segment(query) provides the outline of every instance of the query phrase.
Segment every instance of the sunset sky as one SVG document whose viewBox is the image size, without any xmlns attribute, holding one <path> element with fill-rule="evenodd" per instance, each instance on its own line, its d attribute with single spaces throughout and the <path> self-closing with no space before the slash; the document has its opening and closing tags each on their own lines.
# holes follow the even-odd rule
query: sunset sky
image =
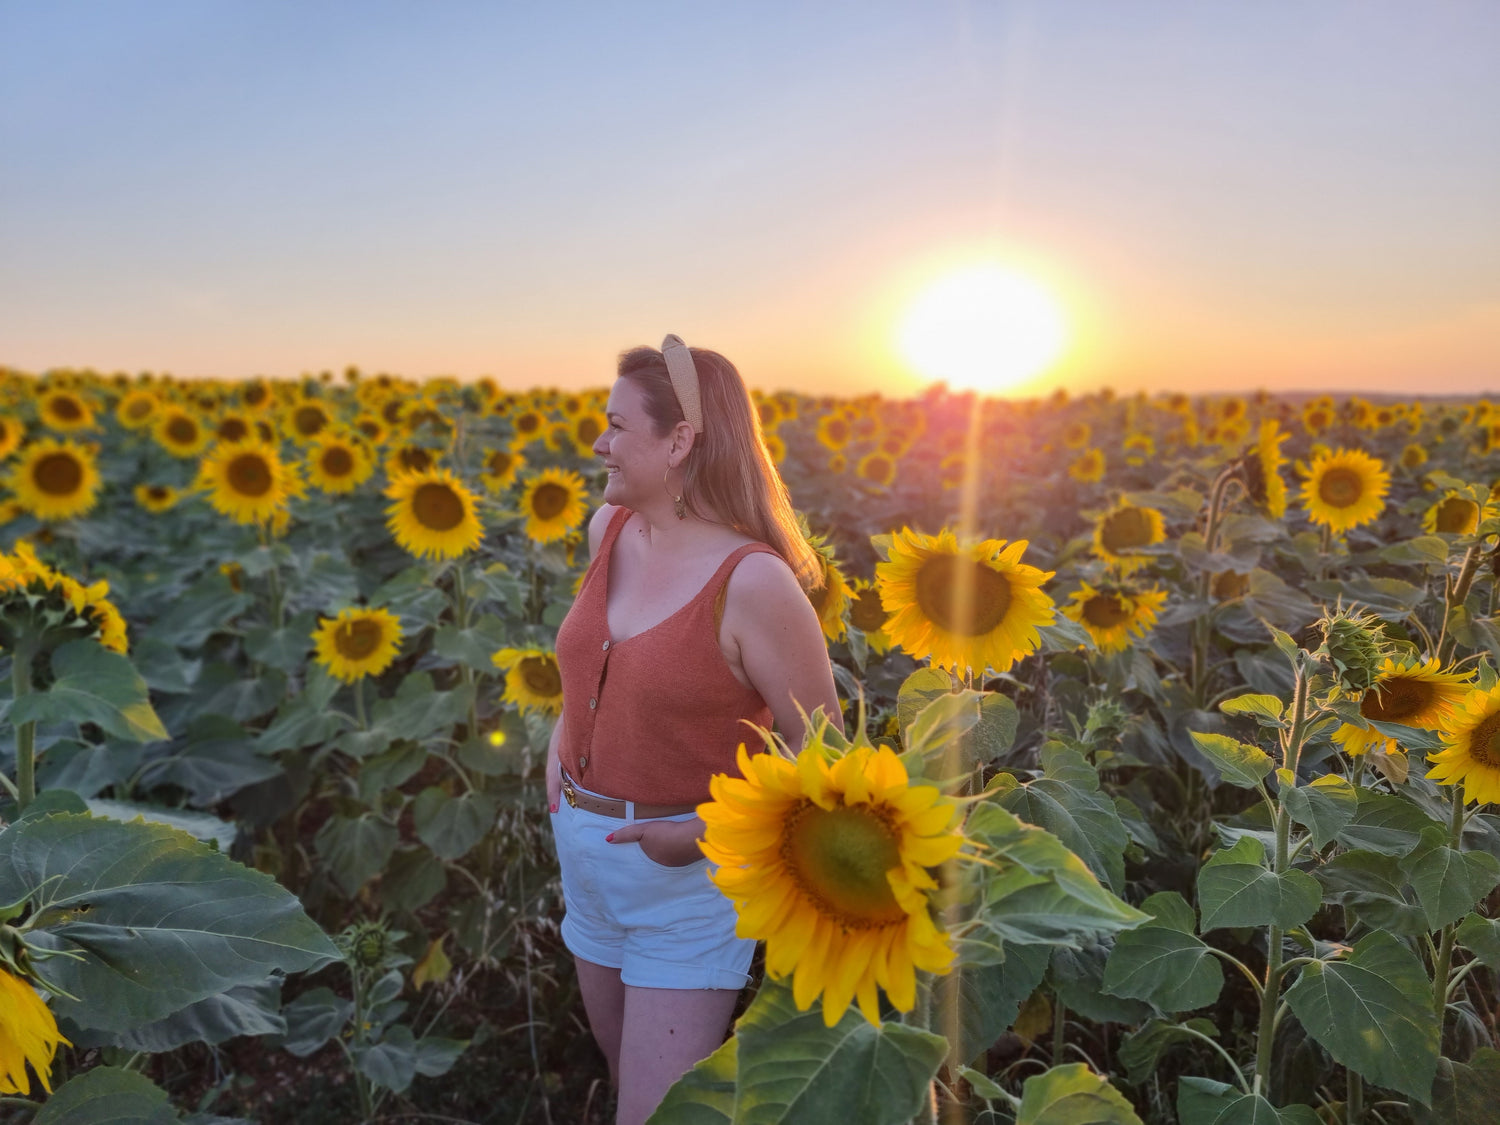
<svg viewBox="0 0 1500 1125">
<path fill-rule="evenodd" d="M 1500 3 L 1486 0 L 1164 3 L 1049 0 L 1045 3 L 829 2 L 543 4 L 0 0 L 0 363 L 35 372 L 58 366 L 230 376 L 336 369 L 498 377 L 506 387 L 606 385 L 619 350 L 673 333 L 731 356 L 752 384 L 833 393 L 911 394 L 924 380 L 899 355 L 896 328 L 925 287 L 962 266 L 997 261 L 1054 292 L 1068 321 L 1068 348 L 1055 368 L 1017 391 L 1325 389 L 1422 393 L 1500 390 Z"/>
</svg>

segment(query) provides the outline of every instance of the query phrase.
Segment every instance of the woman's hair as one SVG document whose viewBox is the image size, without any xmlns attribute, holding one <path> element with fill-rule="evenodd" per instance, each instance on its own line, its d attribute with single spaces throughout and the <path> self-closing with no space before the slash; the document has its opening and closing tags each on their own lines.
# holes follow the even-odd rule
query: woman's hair
<svg viewBox="0 0 1500 1125">
<path fill-rule="evenodd" d="M 821 562 L 803 536 L 787 490 L 764 443 L 758 413 L 737 370 L 729 360 L 713 350 L 689 348 L 700 383 L 703 425 L 685 462 L 682 495 L 686 508 L 699 518 L 721 520 L 739 532 L 773 547 L 791 568 L 804 590 L 815 590 L 825 583 Z M 658 437 L 664 435 L 685 418 L 662 353 L 654 348 L 638 347 L 620 354 L 617 376 L 630 379 L 644 394 L 645 410 Z"/>
</svg>

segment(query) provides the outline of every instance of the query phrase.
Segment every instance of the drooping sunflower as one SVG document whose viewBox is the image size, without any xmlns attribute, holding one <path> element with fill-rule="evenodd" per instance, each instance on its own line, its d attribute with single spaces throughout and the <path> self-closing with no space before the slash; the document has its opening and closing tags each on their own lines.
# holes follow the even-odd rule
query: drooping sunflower
<svg viewBox="0 0 1500 1125">
<path fill-rule="evenodd" d="M 371 477 L 374 471 L 374 460 L 363 442 L 326 431 L 315 439 L 307 461 L 307 470 L 310 483 L 325 492 L 339 494 L 352 492 Z"/>
<path fill-rule="evenodd" d="M 1097 589 L 1086 582 L 1081 582 L 1079 590 L 1072 595 L 1070 604 L 1062 608 L 1061 613 L 1083 626 L 1099 649 L 1105 653 L 1120 652 L 1131 646 L 1132 638 L 1143 637 L 1155 625 L 1158 612 L 1167 599 L 1167 592 L 1158 588 L 1135 590 L 1123 585 L 1106 585 Z"/>
<path fill-rule="evenodd" d="M 160 402 L 154 393 L 145 389 L 139 388 L 126 393 L 115 407 L 115 418 L 125 428 L 131 430 L 139 430 L 151 425 L 160 407 Z"/>
<path fill-rule="evenodd" d="M 1341 448 L 1313 459 L 1302 487 L 1302 501 L 1311 522 L 1327 526 L 1335 533 L 1341 533 L 1376 519 L 1384 509 L 1391 476 L 1381 461 L 1359 450 Z"/>
<path fill-rule="evenodd" d="M 1114 566 L 1123 574 L 1127 574 L 1151 561 L 1149 556 L 1138 553 L 1140 549 L 1163 542 L 1165 538 L 1165 523 L 1160 511 L 1150 507 L 1122 504 L 1101 518 L 1095 526 L 1093 541 L 1095 553 Z"/>
<path fill-rule="evenodd" d="M 805 538 L 817 557 L 821 568 L 823 583 L 806 594 L 818 615 L 823 634 L 830 643 L 842 639 L 847 633 L 846 614 L 850 604 L 849 587 L 838 565 L 833 547 L 823 536 L 810 534 L 804 523 L 803 530 Z"/>
<path fill-rule="evenodd" d="M 1241 477 L 1251 500 L 1273 519 L 1283 518 L 1286 510 L 1286 486 L 1280 471 L 1286 462 L 1279 448 L 1288 436 L 1275 420 L 1268 419 L 1261 422 L 1256 448 L 1246 452 L 1241 462 Z"/>
<path fill-rule="evenodd" d="M 1101 449 L 1091 447 L 1069 465 L 1068 475 L 1081 483 L 1095 483 L 1103 479 L 1105 469 L 1105 458 Z"/>
<path fill-rule="evenodd" d="M 850 624 L 864 635 L 868 648 L 876 654 L 883 654 L 891 648 L 892 641 L 885 627 L 890 616 L 880 599 L 879 591 L 873 582 L 863 579 L 854 579 L 850 585 Z"/>
<path fill-rule="evenodd" d="M 95 423 L 93 408 L 84 396 L 71 390 L 59 389 L 49 391 L 43 394 L 38 404 L 38 410 L 42 423 L 49 428 L 64 433 L 72 433 L 93 428 Z"/>
<path fill-rule="evenodd" d="M 540 647 L 504 648 L 493 654 L 492 660 L 498 668 L 505 672 L 504 700 L 518 707 L 522 712 L 536 711 L 551 715 L 560 714 L 562 709 L 562 683 L 554 652 Z"/>
<path fill-rule="evenodd" d="M 897 474 L 896 459 L 878 449 L 863 456 L 856 464 L 856 475 L 862 480 L 887 488 L 895 481 Z"/>
<path fill-rule="evenodd" d="M 242 524 L 274 522 L 290 496 L 302 493 L 302 484 L 294 466 L 284 463 L 275 447 L 258 439 L 248 439 L 242 442 L 217 444 L 201 461 L 196 487 L 207 492 L 210 504 L 216 511 Z"/>
<path fill-rule="evenodd" d="M 526 520 L 525 532 L 536 543 L 547 543 L 564 537 L 580 525 L 586 513 L 586 485 L 579 473 L 551 466 L 525 480 L 520 509 Z"/>
<path fill-rule="evenodd" d="M 402 637 L 399 618 L 384 608 L 345 608 L 335 618 L 322 618 L 312 637 L 318 662 L 324 665 L 333 676 L 346 682 L 353 682 L 366 676 L 379 674 L 389 667 L 397 654 Z"/>
<path fill-rule="evenodd" d="M 51 1094 L 50 1071 L 59 1044 L 73 1045 L 60 1034 L 55 1017 L 29 982 L 0 967 L 0 1094 L 30 1095 L 32 1083 L 26 1072 L 28 1063 L 47 1093 Z"/>
<path fill-rule="evenodd" d="M 742 743 L 737 756 L 741 779 L 718 774 L 709 781 L 713 800 L 697 808 L 707 828 L 701 850 L 717 868 L 709 877 L 736 906 L 738 936 L 766 940 L 766 971 L 777 980 L 791 975 L 793 996 L 799 1010 L 807 1010 L 821 993 L 824 1024 L 834 1027 L 854 1000 L 867 1021 L 879 1025 L 878 988 L 903 1012 L 915 1002 L 915 969 L 946 974 L 955 958 L 947 935 L 932 922 L 928 894 L 939 886 L 929 870 L 956 856 L 962 844 L 956 807 L 933 786 L 911 784 L 906 770 L 892 749 L 861 744 L 834 761 L 819 732 L 794 763 L 777 753 L 749 755 Z"/>
<path fill-rule="evenodd" d="M 142 483 L 135 486 L 133 494 L 138 505 L 149 512 L 158 513 L 167 511 L 174 507 L 181 497 L 181 493 L 176 489 L 168 485 Z"/>
<path fill-rule="evenodd" d="M 424 472 L 411 472 L 393 479 L 384 494 L 393 501 L 387 508 L 388 527 L 399 545 L 417 557 L 456 558 L 478 545 L 484 535 L 474 496 L 450 470 L 431 469 Z"/>
<path fill-rule="evenodd" d="M 101 480 L 95 464 L 93 447 L 64 440 L 39 439 L 24 447 L 9 479 L 10 488 L 18 503 L 27 511 L 41 520 L 61 520 L 85 514 L 94 507 Z"/>
<path fill-rule="evenodd" d="M 1476 690 L 1470 692 L 1441 729 L 1446 748 L 1429 756 L 1433 765 L 1426 776 L 1443 784 L 1463 783 L 1466 801 L 1500 802 L 1500 684 L 1488 691 Z"/>
<path fill-rule="evenodd" d="M 158 412 L 153 427 L 153 433 L 157 441 L 172 454 L 180 458 L 196 457 L 209 445 L 213 436 L 211 431 L 203 425 L 195 414 L 180 406 L 167 406 Z"/>
<path fill-rule="evenodd" d="M 24 428 L 19 422 L 12 418 L 0 416 L 0 461 L 5 460 L 20 447 L 24 436 Z"/>
<path fill-rule="evenodd" d="M 1477 530 L 1482 514 L 1480 505 L 1472 499 L 1451 491 L 1424 513 L 1422 525 L 1426 532 L 1459 535 L 1471 535 Z"/>
<path fill-rule="evenodd" d="M 1028 541 L 985 540 L 962 546 L 948 529 L 933 537 L 904 528 L 891 537 L 888 559 L 876 565 L 876 582 L 882 603 L 892 616 L 885 626 L 893 641 L 918 660 L 929 658 L 934 666 L 981 671 L 987 667 L 1002 673 L 1041 644 L 1038 627 L 1051 623 L 1055 616 L 1054 603 L 1039 587 L 1054 575 L 1020 562 Z"/>
<path fill-rule="evenodd" d="M 1425 729 L 1441 729 L 1472 689 L 1472 673 L 1443 672 L 1438 659 L 1398 661 L 1388 657 L 1379 670 L 1374 683 L 1361 697 L 1360 712 L 1364 718 Z M 1397 740 L 1386 736 L 1374 728 L 1363 729 L 1344 722 L 1330 736 L 1349 754 L 1358 755 L 1383 747 L 1389 754 L 1397 751 Z"/>
</svg>

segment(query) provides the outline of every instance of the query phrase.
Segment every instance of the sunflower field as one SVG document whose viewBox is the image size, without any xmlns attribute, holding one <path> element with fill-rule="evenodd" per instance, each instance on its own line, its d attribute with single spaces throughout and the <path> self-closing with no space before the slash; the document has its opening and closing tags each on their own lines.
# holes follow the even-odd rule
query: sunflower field
<svg viewBox="0 0 1500 1125">
<path fill-rule="evenodd" d="M 1012 403 L 937 390 L 910 401 L 755 394 L 763 431 L 826 572 L 814 599 L 846 706 L 842 729 L 815 713 L 804 747 L 749 745 L 703 807 L 705 867 L 764 950 L 728 1042 L 673 1087 L 653 1123 L 1295 1124 L 1374 1122 L 1488 1125 L 1500 1100 L 1496 1022 L 1500 973 L 1500 411 L 1485 401 L 1098 395 Z M 610 1121 L 611 1097 L 558 930 L 562 909 L 541 769 L 561 697 L 554 639 L 588 562 L 584 526 L 600 491 L 604 390 L 571 393 L 349 372 L 290 381 L 0 371 L 0 1119 L 67 1122 Z"/>
</svg>

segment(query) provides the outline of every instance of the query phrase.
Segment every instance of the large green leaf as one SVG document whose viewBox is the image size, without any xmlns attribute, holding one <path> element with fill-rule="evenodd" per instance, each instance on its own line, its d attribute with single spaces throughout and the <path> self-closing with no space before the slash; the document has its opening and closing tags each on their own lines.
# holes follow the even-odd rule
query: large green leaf
<svg viewBox="0 0 1500 1125">
<path fill-rule="evenodd" d="M 965 773 L 999 758 L 1012 747 L 1020 717 L 1014 703 L 1002 693 L 955 689 L 948 673 L 928 668 L 912 674 L 903 684 L 898 699 L 898 718 L 906 748 L 908 767 L 914 775 L 924 772 L 931 776 Z"/>
<path fill-rule="evenodd" d="M 1223 987 L 1223 968 L 1208 946 L 1197 937 L 1193 908 L 1175 892 L 1159 892 L 1142 903 L 1141 910 L 1154 916 L 1155 923 L 1119 934 L 1107 964 L 1103 988 L 1114 995 L 1145 1000 L 1168 1013 L 1187 1011 L 1215 1002 Z"/>
<path fill-rule="evenodd" d="M 194 719 L 183 736 L 173 741 L 142 773 L 142 786 L 172 785 L 187 791 L 194 804 L 206 807 L 215 805 L 244 788 L 280 775 L 284 771 L 276 761 L 258 753 L 254 737 L 236 722 L 222 715 L 204 714 Z"/>
<path fill-rule="evenodd" d="M 214 845 L 219 851 L 227 853 L 233 846 L 238 834 L 236 825 L 204 812 L 150 805 L 133 802 L 93 798 L 86 801 L 86 811 L 97 817 L 125 822 L 140 818 L 148 822 L 164 824 L 184 831 L 201 842 Z"/>
<path fill-rule="evenodd" d="M 740 1125 L 825 1125 L 830 1121 L 859 1122 L 863 1125 L 906 1125 L 929 1095 L 929 1084 L 947 1051 L 947 1041 L 938 1035 L 902 1024 L 871 1025 L 852 1007 L 833 1028 L 826 1028 L 819 1005 L 798 1013 L 788 986 L 768 979 L 736 1027 L 738 1072 L 736 1106 L 731 1119 Z"/>
<path fill-rule="evenodd" d="M 275 718 L 258 736 L 255 748 L 262 754 L 328 742 L 349 724 L 343 715 L 330 710 L 330 705 L 340 689 L 340 682 L 319 665 L 314 665 L 309 671 L 301 692 L 284 700 L 278 709 Z M 354 690 L 363 690 L 363 684 L 357 684 Z"/>
<path fill-rule="evenodd" d="M 1271 757 L 1257 747 L 1221 734 L 1189 731 L 1192 742 L 1217 768 L 1223 780 L 1234 786 L 1254 789 L 1275 766 Z"/>
<path fill-rule="evenodd" d="M 1447 832 L 1435 825 L 1423 830 L 1418 847 L 1401 860 L 1401 866 L 1415 891 L 1426 915 L 1429 930 L 1436 930 L 1463 917 L 1500 882 L 1500 860 L 1484 852 L 1462 852 L 1447 846 Z"/>
<path fill-rule="evenodd" d="M 409 674 L 403 679 L 394 697 L 380 700 L 373 706 L 369 730 L 345 732 L 340 741 L 340 748 L 355 757 L 368 757 L 383 751 L 396 739 L 421 741 L 448 729 L 466 718 L 469 706 L 474 698 L 475 685 L 461 685 L 449 691 L 437 691 L 430 675 L 424 672 Z"/>
<path fill-rule="evenodd" d="M 646 1125 L 734 1125 L 738 1038 L 731 1037 L 707 1058 L 698 1063 L 671 1087 L 657 1108 L 647 1120 Z"/>
<path fill-rule="evenodd" d="M 1027 1079 L 1023 1087 L 1021 1103 L 1015 1125 L 1141 1125 L 1140 1119 L 1124 1096 L 1105 1079 L 1081 1062 L 1055 1067 Z"/>
<path fill-rule="evenodd" d="M 1198 1042 L 1201 1034 L 1217 1039 L 1218 1031 L 1212 1021 L 1199 1017 L 1180 1024 L 1170 1020 L 1153 1018 L 1122 1040 L 1119 1046 L 1117 1057 L 1124 1066 L 1130 1083 L 1140 1085 L 1149 1078 L 1168 1049 L 1177 1043 Z"/>
<path fill-rule="evenodd" d="M 94 640 L 75 640 L 62 645 L 51 654 L 51 665 L 55 678 L 48 688 L 31 692 L 12 702 L 9 718 L 14 727 L 29 722 L 56 723 L 93 723 L 112 736 L 142 742 L 168 739 L 169 735 L 150 704 L 148 688 L 127 657 L 107 649 Z"/>
<path fill-rule="evenodd" d="M 180 1120 L 178 1113 L 170 1104 L 168 1094 L 143 1075 L 123 1068 L 99 1066 L 84 1072 L 61 1085 L 38 1111 L 33 1125 L 176 1125 Z"/>
<path fill-rule="evenodd" d="M 1321 902 L 1321 889 L 1317 881 L 1305 872 L 1290 870 L 1278 876 L 1265 866 L 1265 849 L 1258 839 L 1245 835 L 1231 848 L 1219 851 L 1200 869 L 1198 886 L 1202 933 L 1223 927 L 1275 925 L 1284 929 L 1298 925 L 1312 917 Z"/>
<path fill-rule="evenodd" d="M 1220 710 L 1227 714 L 1246 715 L 1253 717 L 1263 725 L 1280 728 L 1285 725 L 1282 721 L 1283 703 L 1279 697 L 1265 693 L 1248 693 L 1222 701 L 1219 705 Z"/>
<path fill-rule="evenodd" d="M 1185 1076 L 1179 1080 L 1177 1109 L 1180 1125 L 1322 1125 L 1316 1110 L 1306 1105 L 1294 1105 L 1277 1108 L 1264 1098 L 1257 1095 L 1243 1093 L 1238 1087 L 1195 1076 Z"/>
<path fill-rule="evenodd" d="M 1407 797 L 1361 789 L 1356 816 L 1337 835 L 1338 842 L 1349 848 L 1363 848 L 1391 855 L 1404 855 L 1418 845 L 1422 831 L 1437 822 Z"/>
<path fill-rule="evenodd" d="M 1473 953 L 1478 960 L 1491 970 L 1500 969 L 1500 921 L 1482 917 L 1476 913 L 1469 913 L 1457 928 L 1455 936 L 1459 945 Z"/>
<path fill-rule="evenodd" d="M 423 790 L 413 802 L 413 819 L 419 839 L 441 858 L 450 861 L 459 859 L 481 840 L 495 822 L 497 810 L 495 800 L 482 792 L 470 791 L 455 797 L 434 785 Z"/>
<path fill-rule="evenodd" d="M 1315 778 L 1310 784 L 1303 786 L 1294 785 L 1283 787 L 1282 796 L 1287 810 L 1295 822 L 1308 829 L 1316 849 L 1320 851 L 1356 816 L 1358 805 L 1358 792 L 1347 779 L 1332 773 Z"/>
<path fill-rule="evenodd" d="M 1360 921 L 1372 928 L 1413 935 L 1428 932 L 1424 911 L 1413 900 L 1416 896 L 1407 891 L 1405 878 L 1395 857 L 1366 849 L 1358 849 L 1336 855 L 1316 870 L 1316 877 L 1322 886 L 1324 901 L 1352 909 Z"/>
<path fill-rule="evenodd" d="M 962 961 L 947 975 L 937 979 L 938 1026 L 947 1032 L 956 1058 L 967 1061 L 979 1056 L 1013 1025 L 1021 1004 L 1036 988 L 1045 974 L 1051 952 L 1049 946 L 1005 944 L 1003 961 L 970 965 Z"/>
<path fill-rule="evenodd" d="M 1419 1102 L 1429 1105 L 1439 1048 L 1439 1026 L 1431 1005 L 1432 985 L 1420 960 L 1395 938 L 1381 931 L 1363 938 L 1344 961 L 1316 962 L 1305 966 L 1286 995 L 1287 1002 L 1309 1034 L 1339 1063 L 1354 1070 L 1375 1084 L 1399 1090 Z"/>
<path fill-rule="evenodd" d="M 154 636 L 191 652 L 201 650 L 209 636 L 232 629 L 233 620 L 252 606 L 255 599 L 250 593 L 235 591 L 227 577 L 216 569 L 207 574 L 179 598 L 174 599 L 168 611 L 152 623 L 151 629 Z"/>
<path fill-rule="evenodd" d="M 1049 831 L 1089 866 L 1098 878 L 1118 893 L 1124 889 L 1124 851 L 1130 839 L 1111 797 L 1100 789 L 1097 772 L 1083 755 L 1072 749 L 1044 750 L 1042 757 L 1044 776 L 1006 790 L 1002 774 L 994 786 L 1001 804 L 1021 819 Z"/>
<path fill-rule="evenodd" d="M 330 872 L 346 894 L 352 897 L 371 878 L 384 869 L 399 839 L 397 826 L 376 814 L 367 812 L 356 817 L 332 816 L 321 826 L 314 839 L 314 847 L 328 865 Z"/>
<path fill-rule="evenodd" d="M 218 1044 L 239 1036 L 279 1035 L 286 1031 L 286 1020 L 279 1014 L 281 981 L 273 977 L 258 985 L 238 986 L 196 1002 L 161 1020 L 124 1032 L 106 1032 L 90 1029 L 70 1031 L 68 1036 L 75 1047 L 112 1046 L 151 1053 L 162 1053 L 196 1042 Z"/>
<path fill-rule="evenodd" d="M 170 827 L 138 822 L 126 824 L 75 814 L 59 813 L 16 823 L 0 833 L 0 903 L 30 899 L 33 906 L 30 940 L 56 948 L 82 950 L 84 958 L 49 958 L 48 973 L 79 1002 L 60 995 L 52 1001 L 54 1009 L 82 1026 L 122 1032 L 158 1020 L 191 1004 L 241 985 L 260 984 L 274 971 L 295 972 L 315 968 L 337 958 L 337 950 L 291 894 L 266 875 L 247 868 Z"/>
<path fill-rule="evenodd" d="M 353 1004 L 326 987 L 319 987 L 304 993 L 283 1007 L 281 1014 L 286 1024 L 286 1032 L 277 1044 L 299 1058 L 310 1056 L 332 1038 L 340 1034 L 354 1012 Z"/>
<path fill-rule="evenodd" d="M 1493 1125 L 1500 1102 L 1500 1052 L 1488 1047 L 1480 1047 L 1465 1065 L 1445 1058 L 1440 1060 L 1430 1111 L 1420 1111 L 1414 1116 L 1419 1125 Z"/>
</svg>

